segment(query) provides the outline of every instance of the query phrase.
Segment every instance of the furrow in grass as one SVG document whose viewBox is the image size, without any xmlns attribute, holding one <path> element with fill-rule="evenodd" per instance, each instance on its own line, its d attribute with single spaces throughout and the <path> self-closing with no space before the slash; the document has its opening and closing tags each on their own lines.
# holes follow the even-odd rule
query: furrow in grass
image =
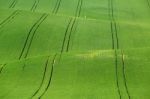
<svg viewBox="0 0 150 99">
<path fill-rule="evenodd" d="M 36 4 L 36 0 L 35 0 L 33 6 L 32 5 L 31 10 L 32 12 Z"/>
<path fill-rule="evenodd" d="M 67 43 L 67 47 L 66 52 L 70 51 L 69 50 L 70 42 L 72 33 L 77 19 L 77 17 L 79 17 L 81 12 L 82 6 L 82 0 L 78 0 L 77 9 L 76 7 L 75 17 L 72 21 L 71 28 L 69 33 L 69 37 Z"/>
<path fill-rule="evenodd" d="M 15 2 L 11 8 L 14 8 L 16 5 L 17 4 L 17 0 L 15 0 Z"/>
<path fill-rule="evenodd" d="M 61 3 L 62 0 L 57 0 L 54 8 L 52 12 L 52 13 L 57 14 L 58 11 L 60 7 Z"/>
<path fill-rule="evenodd" d="M 43 14 L 40 18 L 40 19 L 37 20 L 34 24 L 29 31 L 26 39 L 24 44 L 23 48 L 19 57 L 20 60 L 22 56 L 27 45 L 27 43 L 31 34 L 31 33 L 34 28 L 35 26 L 36 28 L 36 26 L 42 18 L 43 16 Z"/>
<path fill-rule="evenodd" d="M 17 2 L 17 0 L 15 0 L 10 4 L 9 8 L 14 8 L 16 6 Z"/>
<path fill-rule="evenodd" d="M 33 5 L 31 9 L 31 10 L 33 13 L 36 9 L 39 3 L 39 0 L 35 0 Z"/>
<path fill-rule="evenodd" d="M 76 20 L 76 18 L 75 18 L 71 21 L 73 21 L 71 27 L 68 40 L 67 43 L 67 47 L 66 52 L 70 51 L 69 50 L 70 42 L 72 33 Z"/>
<path fill-rule="evenodd" d="M 80 0 L 80 4 L 78 17 L 80 16 L 82 8 L 83 2 L 83 0 Z"/>
<path fill-rule="evenodd" d="M 150 1 L 148 0 L 146 0 L 149 8 L 150 8 Z"/>
<path fill-rule="evenodd" d="M 0 71 L 0 75 L 2 73 L 3 69 L 6 65 L 7 64 L 1 64 Z"/>
<path fill-rule="evenodd" d="M 10 4 L 9 8 L 13 8 L 11 7 L 15 4 L 16 0 L 12 0 L 14 1 Z"/>
<path fill-rule="evenodd" d="M 62 46 L 61 53 L 64 51 L 65 42 L 67 37 L 67 32 L 68 34 L 69 27 L 72 21 L 72 17 L 69 21 L 69 22 L 66 29 L 64 37 Z"/>
<path fill-rule="evenodd" d="M 42 81 L 39 87 L 33 95 L 32 95 L 31 99 L 34 98 L 41 99 L 42 97 L 47 91 L 50 86 L 53 74 L 54 67 L 56 59 L 57 54 L 55 54 L 52 61 L 51 65 L 51 69 L 49 74 L 48 71 L 48 67 L 50 58 L 49 56 L 45 64 L 45 68 L 43 76 Z M 47 77 L 45 76 L 48 76 L 48 79 L 46 79 Z M 43 90 L 41 89 L 44 88 Z"/>
<path fill-rule="evenodd" d="M 39 0 L 37 0 L 37 2 L 33 11 L 35 11 L 39 3 Z"/>
<path fill-rule="evenodd" d="M 78 0 L 78 3 L 75 14 L 75 17 L 79 17 L 81 12 L 83 1 L 84 0 Z"/>
<path fill-rule="evenodd" d="M 75 18 L 71 18 L 67 26 L 64 37 L 62 46 L 61 53 L 63 52 L 65 47 L 65 42 L 68 42 L 66 44 L 66 50 L 65 51 L 68 52 L 69 50 L 69 49 L 71 38 L 72 33 L 77 19 L 77 17 L 79 17 L 81 12 L 82 4 L 82 0 L 78 0 L 77 8 L 76 9 L 75 14 Z M 68 40 L 67 38 L 68 35 Z M 67 40 L 68 41 L 66 41 L 66 40 Z M 60 54 L 60 56 L 61 56 L 61 55 Z"/>
<path fill-rule="evenodd" d="M 108 0 L 108 6 L 109 12 L 109 16 L 111 23 L 110 21 L 110 26 L 112 38 L 112 49 L 116 50 L 115 51 L 115 66 L 116 78 L 116 82 L 117 90 L 119 97 L 119 99 L 122 99 L 121 91 L 119 81 L 119 73 L 118 60 L 117 53 L 117 49 L 119 49 L 118 33 L 117 28 L 116 21 L 114 15 L 114 13 L 113 0 Z"/>
<path fill-rule="evenodd" d="M 119 84 L 119 80 L 118 67 L 118 62 L 117 51 L 115 49 L 115 71 L 116 75 L 115 73 L 116 77 L 116 80 L 117 90 L 119 97 L 119 99 L 122 99 L 120 88 Z"/>
<path fill-rule="evenodd" d="M 115 21 L 114 22 L 114 27 L 116 40 L 116 46 L 118 50 L 119 48 L 119 41 L 118 36 L 117 25 Z"/>
<path fill-rule="evenodd" d="M 40 99 L 41 99 L 47 91 L 49 88 L 52 80 L 54 67 L 55 65 L 57 54 L 55 54 L 51 64 L 52 68 L 51 67 L 51 72 L 50 76 L 47 87 L 45 89 L 42 94 L 37 98 Z"/>
<path fill-rule="evenodd" d="M 54 13 L 57 7 L 57 5 L 59 1 L 60 0 L 57 0 L 53 10 L 52 13 Z"/>
<path fill-rule="evenodd" d="M 60 7 L 61 1 L 63 0 L 59 0 L 58 5 L 56 9 L 55 14 L 57 13 Z"/>
<path fill-rule="evenodd" d="M 46 74 L 49 61 L 49 55 L 46 61 L 44 70 L 43 77 L 41 83 L 39 87 L 32 96 L 31 98 L 32 98 L 38 93 L 42 86 L 43 85 Z"/>
<path fill-rule="evenodd" d="M 1 28 L 11 20 L 17 15 L 19 11 L 17 10 L 15 11 L 9 16 L 0 23 L 0 28 Z"/>
<path fill-rule="evenodd" d="M 130 94 L 128 89 L 126 77 L 125 64 L 123 51 L 121 51 L 122 64 L 123 77 L 125 87 L 127 95 L 128 95 L 128 99 L 131 99 Z"/>
<path fill-rule="evenodd" d="M 112 40 L 112 49 L 119 49 L 119 42 L 118 35 L 117 26 L 114 16 L 114 11 L 113 2 L 114 1 L 110 0 L 108 1 L 109 11 L 110 22 L 111 20 L 110 24 L 111 28 Z"/>
<path fill-rule="evenodd" d="M 114 44 L 115 41 L 114 38 L 113 28 L 113 24 L 114 23 L 110 22 L 111 26 L 111 30 L 112 38 L 112 48 L 113 50 L 115 45 Z"/>
<path fill-rule="evenodd" d="M 33 35 L 31 37 L 31 41 L 30 39 L 29 45 L 27 49 L 27 51 L 24 58 L 26 58 L 29 52 L 33 39 L 37 30 L 43 22 L 47 17 L 48 15 L 45 14 L 43 18 L 39 24 L 37 26 L 33 32 Z"/>
<path fill-rule="evenodd" d="M 37 30 L 45 19 L 46 19 L 48 15 L 47 14 L 43 14 L 35 23 L 31 28 L 29 31 L 27 36 L 23 47 L 20 54 L 19 59 L 21 59 L 24 53 L 25 53 L 24 59 L 25 58 L 26 58 L 28 54 L 29 50 L 31 46 L 31 44 L 35 35 L 35 34 Z M 26 47 L 27 49 L 26 54 L 25 51 Z M 27 47 L 28 42 L 29 44 Z"/>
</svg>

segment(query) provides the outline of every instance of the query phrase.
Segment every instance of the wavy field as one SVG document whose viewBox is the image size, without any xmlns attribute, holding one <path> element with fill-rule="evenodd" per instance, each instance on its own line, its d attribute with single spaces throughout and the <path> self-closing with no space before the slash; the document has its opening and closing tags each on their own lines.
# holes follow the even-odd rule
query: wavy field
<svg viewBox="0 0 150 99">
<path fill-rule="evenodd" d="M 0 0 L 0 99 L 150 99 L 150 85 L 149 87 L 150 79 L 150 0 Z"/>
</svg>

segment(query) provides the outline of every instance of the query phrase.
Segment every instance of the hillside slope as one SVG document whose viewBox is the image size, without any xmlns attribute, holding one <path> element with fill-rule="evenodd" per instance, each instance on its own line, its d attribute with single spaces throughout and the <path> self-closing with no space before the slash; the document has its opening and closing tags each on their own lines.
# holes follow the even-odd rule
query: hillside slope
<svg viewBox="0 0 150 99">
<path fill-rule="evenodd" d="M 150 99 L 150 89 L 149 85 L 150 81 L 150 0 L 0 0 L 0 99 L 26 99 L 30 98 L 37 99 L 108 99 Z"/>
</svg>

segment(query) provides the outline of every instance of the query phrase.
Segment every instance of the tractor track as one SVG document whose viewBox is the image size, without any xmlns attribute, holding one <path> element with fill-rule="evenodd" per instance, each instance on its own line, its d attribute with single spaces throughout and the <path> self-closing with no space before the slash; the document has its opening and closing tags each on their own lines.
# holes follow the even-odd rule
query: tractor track
<svg viewBox="0 0 150 99">
<path fill-rule="evenodd" d="M 48 16 L 47 14 L 43 14 L 35 23 L 31 28 L 29 31 L 26 39 L 23 47 L 21 53 L 19 57 L 19 59 L 21 59 L 25 51 L 26 46 L 27 48 L 27 52 L 25 54 L 24 58 L 26 58 L 28 54 L 30 48 L 34 37 L 37 30 L 43 22 Z M 28 48 L 27 46 L 28 40 L 29 42 Z M 32 37 L 31 38 L 31 39 L 28 38 Z M 33 33 L 32 34 L 32 32 L 33 32 Z"/>
<path fill-rule="evenodd" d="M 27 43 L 31 34 L 31 33 L 34 28 L 35 26 L 36 28 L 36 26 L 42 18 L 44 16 L 40 17 L 40 20 L 39 18 L 31 28 L 28 33 L 27 37 L 24 44 L 23 48 L 19 57 L 20 60 L 22 56 L 25 49 L 27 45 Z"/>
<path fill-rule="evenodd" d="M 150 8 L 150 1 L 148 0 L 146 0 L 149 8 Z"/>
<path fill-rule="evenodd" d="M 38 0 L 36 6 L 35 4 L 34 12 L 36 10 L 39 3 L 39 0 Z"/>
<path fill-rule="evenodd" d="M 57 0 L 54 8 L 52 12 L 52 13 L 57 14 L 58 11 L 60 7 L 61 3 L 62 0 Z"/>
<path fill-rule="evenodd" d="M 52 67 L 51 70 L 50 78 L 49 79 L 48 84 L 44 91 L 38 98 L 39 99 L 41 99 L 47 91 L 50 86 L 52 80 L 54 67 L 55 65 L 57 54 L 55 54 L 51 64 Z"/>
<path fill-rule="evenodd" d="M 35 0 L 33 6 L 32 5 L 31 10 L 32 12 L 36 4 L 36 0 Z"/>
<path fill-rule="evenodd" d="M 112 40 L 112 49 L 116 48 L 115 47 L 114 43 L 115 45 L 114 41 L 115 42 L 114 38 L 113 27 L 113 23 L 111 21 L 110 25 L 111 23 L 111 28 Z"/>
<path fill-rule="evenodd" d="M 114 22 L 114 27 L 116 40 L 117 45 L 116 43 L 117 49 L 119 49 L 119 41 L 118 36 L 117 25 L 115 21 Z"/>
<path fill-rule="evenodd" d="M 77 20 L 77 17 L 79 17 L 81 12 L 82 6 L 82 0 L 78 0 L 77 9 L 76 7 L 75 16 L 74 18 L 70 18 L 69 22 L 65 31 L 65 32 L 62 45 L 61 50 L 60 59 L 61 57 L 61 55 L 64 51 L 67 52 L 69 51 L 70 41 L 71 41 L 71 37 L 75 24 Z M 65 45 L 66 43 L 66 47 L 65 49 Z"/>
<path fill-rule="evenodd" d="M 72 32 L 76 22 L 76 18 L 75 18 L 71 21 L 73 21 L 71 25 L 71 27 L 68 40 L 67 43 L 67 47 L 66 52 L 70 51 L 69 50 L 70 43 L 71 39 Z"/>
<path fill-rule="evenodd" d="M 42 86 L 43 85 L 46 74 L 49 61 L 49 55 L 46 61 L 44 71 L 42 80 L 40 85 L 36 92 L 32 95 L 31 99 L 38 93 Z"/>
<path fill-rule="evenodd" d="M 69 27 L 72 21 L 72 17 L 69 21 L 69 22 L 65 31 L 65 33 L 62 46 L 61 53 L 62 53 L 64 49 L 65 43 L 67 36 L 67 32 L 68 34 Z"/>
<path fill-rule="evenodd" d="M 51 83 L 53 74 L 54 67 L 56 60 L 57 54 L 55 54 L 52 61 L 51 65 L 52 67 L 51 68 L 50 77 L 49 77 L 47 85 L 44 90 L 41 94 L 40 97 L 39 95 L 37 99 L 41 99 L 47 91 Z M 38 93 L 42 87 L 44 83 L 44 80 L 47 80 L 45 79 L 48 66 L 49 62 L 49 56 L 45 64 L 45 68 L 43 76 L 42 81 L 39 88 L 37 90 L 32 96 L 31 99 L 35 97 Z"/>
<path fill-rule="evenodd" d="M 15 0 L 10 4 L 9 8 L 14 8 L 16 6 L 17 2 L 17 0 Z"/>
<path fill-rule="evenodd" d="M 47 16 L 44 16 L 43 20 L 41 20 L 41 21 L 35 29 L 31 38 L 31 40 L 28 47 L 27 52 L 28 53 L 26 53 L 24 58 L 26 58 L 29 52 L 33 39 L 37 30 L 43 22 L 47 17 L 49 15 L 45 15 Z"/>
<path fill-rule="evenodd" d="M 78 3 L 75 14 L 75 17 L 79 17 L 81 12 L 83 1 L 84 0 L 78 0 Z"/>
<path fill-rule="evenodd" d="M 111 21 L 110 24 L 111 28 L 112 40 L 112 49 L 119 49 L 119 42 L 118 35 L 117 26 L 114 16 L 114 12 L 113 1 L 111 0 L 107 1 L 110 3 L 108 3 L 109 9 L 109 16 Z"/>
<path fill-rule="evenodd" d="M 116 80 L 117 92 L 119 96 L 119 99 L 123 99 L 122 98 L 119 82 L 119 75 L 118 70 L 119 72 L 118 68 L 119 70 L 118 65 L 118 60 L 117 53 L 117 49 L 119 49 L 119 46 L 118 35 L 116 22 L 114 17 L 114 13 L 113 0 L 108 0 L 108 10 L 110 21 L 110 27 L 112 39 L 112 48 L 115 52 L 115 72 Z"/>
<path fill-rule="evenodd" d="M 38 5 L 40 0 L 35 0 L 35 1 L 31 9 L 32 12 L 36 12 L 35 11 Z"/>
<path fill-rule="evenodd" d="M 125 64 L 123 51 L 121 51 L 122 64 L 123 77 L 125 87 L 127 95 L 128 95 L 128 99 L 131 99 L 131 97 L 128 89 L 126 77 Z"/>
<path fill-rule="evenodd" d="M 0 74 L 1 74 L 3 70 L 6 65 L 7 64 L 1 64 L 2 67 L 0 69 Z"/>
<path fill-rule="evenodd" d="M 13 13 L 0 23 L 0 28 L 1 28 L 11 20 L 17 15 L 19 11 L 17 10 L 13 12 Z"/>
<path fill-rule="evenodd" d="M 115 73 L 116 77 L 116 80 L 117 90 L 119 97 L 119 99 L 122 99 L 122 97 L 119 84 L 119 78 L 118 74 L 119 76 L 118 71 L 118 62 L 117 51 L 115 49 L 115 69 L 116 75 Z"/>
<path fill-rule="evenodd" d="M 69 49 L 71 38 L 72 33 L 77 19 L 77 17 L 79 17 L 81 12 L 82 6 L 83 1 L 82 0 L 78 0 L 78 2 L 75 14 L 75 18 L 73 19 L 72 20 L 71 28 L 69 33 L 69 37 L 67 43 L 67 47 L 66 52 L 70 51 L 69 50 Z"/>
</svg>

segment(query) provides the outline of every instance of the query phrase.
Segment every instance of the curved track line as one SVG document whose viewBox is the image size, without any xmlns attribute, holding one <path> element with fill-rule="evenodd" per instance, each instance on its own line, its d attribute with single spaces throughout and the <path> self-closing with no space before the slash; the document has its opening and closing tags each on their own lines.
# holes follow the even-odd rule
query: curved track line
<svg viewBox="0 0 150 99">
<path fill-rule="evenodd" d="M 6 24 L 8 22 L 12 19 L 18 14 L 18 10 L 14 11 L 13 13 L 0 23 L 1 28 L 0 26 L 1 29 L 2 25 Z"/>
<path fill-rule="evenodd" d="M 118 35 L 116 23 L 114 16 L 114 13 L 113 0 L 109 0 L 108 2 L 109 10 L 109 15 L 111 23 L 110 21 L 111 28 L 112 40 L 112 49 L 116 50 L 115 51 L 115 69 L 116 75 L 115 73 L 116 77 L 116 83 L 118 95 L 119 95 L 119 99 L 123 99 L 122 98 L 120 89 L 119 82 L 118 74 L 119 76 L 118 71 L 118 62 L 117 53 L 116 49 L 119 49 Z"/>
<path fill-rule="evenodd" d="M 69 21 L 69 22 L 66 29 L 63 41 L 61 52 L 62 53 L 64 49 L 66 39 L 69 28 L 70 25 L 72 21 L 72 17 Z"/>
<path fill-rule="evenodd" d="M 23 55 L 25 51 L 25 49 L 27 46 L 27 44 L 29 40 L 31 34 L 32 34 L 29 44 L 28 49 L 27 47 L 27 52 L 25 53 L 25 57 L 24 58 L 28 57 L 27 56 L 32 42 L 35 34 L 37 30 L 42 23 L 47 17 L 48 15 L 47 14 L 43 14 L 40 18 L 40 19 L 37 20 L 34 24 L 29 31 L 29 32 L 26 39 L 23 47 L 21 51 L 21 53 L 19 57 L 20 60 Z M 31 33 L 33 32 L 33 34 Z M 41 21 L 41 22 L 40 23 L 40 21 Z M 33 31 L 33 30 L 34 30 L 35 31 Z"/>
<path fill-rule="evenodd" d="M 66 52 L 70 51 L 69 50 L 70 43 L 71 37 L 73 30 L 74 27 L 77 19 L 76 18 L 80 16 L 81 11 L 82 7 L 82 0 L 78 0 L 78 2 L 75 14 L 75 18 L 73 19 L 73 23 L 72 23 L 69 35 L 69 38 L 68 39 Z"/>
<path fill-rule="evenodd" d="M 112 49 L 116 48 L 115 47 L 114 43 L 115 45 L 114 41 L 115 42 L 114 38 L 113 27 L 113 23 L 111 21 L 110 25 L 111 23 L 111 28 L 112 40 Z"/>
<path fill-rule="evenodd" d="M 57 0 L 54 8 L 52 12 L 52 13 L 57 14 L 58 11 L 60 7 L 61 3 L 62 0 Z"/>
<path fill-rule="evenodd" d="M 69 50 L 70 43 L 72 32 L 76 21 L 76 17 L 75 19 L 74 17 L 73 22 L 71 26 L 71 29 L 69 34 L 69 38 L 68 39 L 66 52 L 70 51 Z"/>
<path fill-rule="evenodd" d="M 149 8 L 150 8 L 150 1 L 148 0 L 146 0 Z"/>
<path fill-rule="evenodd" d="M 16 1 L 12 7 L 10 8 L 14 8 L 16 6 L 17 2 L 17 0 Z"/>
<path fill-rule="evenodd" d="M 71 37 L 73 30 L 74 27 L 77 19 L 77 17 L 79 17 L 81 12 L 82 6 L 82 4 L 83 0 L 78 0 L 77 8 L 76 9 L 75 14 L 75 18 L 71 18 L 67 26 L 64 37 L 62 45 L 61 49 L 62 47 L 60 57 L 59 59 L 61 59 L 61 55 L 63 52 L 65 47 L 65 51 L 68 52 L 69 50 L 70 43 Z M 65 41 L 67 43 L 66 45 L 66 49 L 65 46 Z M 67 39 L 68 36 L 68 41 Z M 69 33 L 69 34 L 68 35 L 68 33 Z"/>
<path fill-rule="evenodd" d="M 14 8 L 16 6 L 17 2 L 17 0 L 14 0 L 9 7 L 10 8 Z"/>
<path fill-rule="evenodd" d="M 24 44 L 23 48 L 19 57 L 20 60 L 22 56 L 27 45 L 27 43 L 31 34 L 31 33 L 34 28 L 35 26 L 36 28 L 36 26 L 42 18 L 43 16 L 43 14 L 40 18 L 40 19 L 37 20 L 34 24 L 29 31 L 26 39 Z"/>
<path fill-rule="evenodd" d="M 11 7 L 15 4 L 16 0 L 15 0 L 10 4 L 9 8 L 13 8 Z"/>
<path fill-rule="evenodd" d="M 55 54 L 51 64 L 52 67 L 51 68 L 50 79 L 49 77 L 48 83 L 46 87 L 39 97 L 36 99 L 41 99 L 47 91 L 51 83 L 52 78 L 53 74 L 54 67 L 56 59 L 57 54 Z M 49 63 L 49 56 L 46 62 L 45 67 L 45 68 L 43 76 L 42 81 L 39 87 L 36 92 L 32 95 L 31 99 L 35 97 L 38 93 L 42 87 L 43 86 L 46 74 L 48 65 Z"/>
<path fill-rule="evenodd" d="M 32 12 L 33 10 L 33 13 L 36 9 L 38 5 L 40 0 L 35 0 L 33 5 L 31 9 Z"/>
<path fill-rule="evenodd" d="M 6 65 L 7 64 L 1 64 L 2 67 L 0 69 L 0 74 L 1 74 L 3 70 Z"/>
<path fill-rule="evenodd" d="M 78 0 L 78 3 L 75 14 L 75 17 L 79 17 L 81 12 L 83 0 Z"/>
<path fill-rule="evenodd" d="M 112 49 L 119 49 L 119 42 L 118 35 L 117 26 L 114 16 L 114 12 L 113 1 L 111 0 L 108 1 L 109 11 L 109 15 L 111 22 L 110 23 L 111 27 L 112 41 Z"/>
<path fill-rule="evenodd" d="M 38 89 L 36 90 L 38 91 L 34 91 L 36 92 L 32 95 L 31 99 L 38 93 L 42 86 L 43 85 L 46 74 L 49 61 L 49 55 L 46 61 L 44 71 L 42 80 L 40 85 Z"/>
<path fill-rule="evenodd" d="M 31 40 L 27 49 L 27 51 L 24 58 L 26 58 L 29 52 L 31 45 L 33 41 L 33 39 L 35 35 L 36 32 L 40 26 L 47 17 L 49 15 L 45 15 L 47 16 L 44 16 L 40 23 L 39 23 L 35 29 L 31 38 Z"/>
<path fill-rule="evenodd" d="M 120 89 L 119 84 L 118 71 L 118 64 L 117 51 L 115 49 L 115 66 L 116 78 L 117 89 L 119 97 L 119 99 L 122 99 L 121 93 Z"/>
<path fill-rule="evenodd" d="M 33 11 L 35 11 L 36 10 L 40 0 L 37 0 L 37 2 Z"/>
<path fill-rule="evenodd" d="M 48 83 L 48 84 L 44 91 L 41 95 L 41 96 L 38 97 L 38 99 L 41 99 L 47 91 L 50 85 L 52 80 L 54 67 L 56 60 L 57 54 L 55 54 L 53 60 L 51 64 L 52 66 L 50 77 Z"/>
<path fill-rule="evenodd" d="M 33 5 L 30 10 L 33 11 L 34 8 L 36 4 L 36 0 L 35 0 Z"/>
<path fill-rule="evenodd" d="M 114 20 L 114 27 L 116 40 L 117 45 L 116 43 L 117 49 L 119 49 L 119 41 L 117 28 L 116 22 Z"/>
<path fill-rule="evenodd" d="M 57 13 L 60 7 L 61 1 L 63 0 L 59 0 L 59 2 L 55 12 L 55 15 Z"/>
<path fill-rule="evenodd" d="M 58 5 L 59 0 L 57 0 L 53 10 L 52 13 L 54 13 L 56 8 L 57 8 L 57 3 Z"/>
<path fill-rule="evenodd" d="M 83 2 L 83 0 L 79 1 L 82 2 L 80 4 L 79 13 L 78 18 L 80 16 L 82 8 Z"/>
<path fill-rule="evenodd" d="M 131 99 L 130 94 L 128 89 L 126 77 L 125 64 L 123 51 L 121 51 L 122 63 L 122 67 L 123 75 L 124 83 L 127 95 L 128 95 L 128 99 Z"/>
</svg>

